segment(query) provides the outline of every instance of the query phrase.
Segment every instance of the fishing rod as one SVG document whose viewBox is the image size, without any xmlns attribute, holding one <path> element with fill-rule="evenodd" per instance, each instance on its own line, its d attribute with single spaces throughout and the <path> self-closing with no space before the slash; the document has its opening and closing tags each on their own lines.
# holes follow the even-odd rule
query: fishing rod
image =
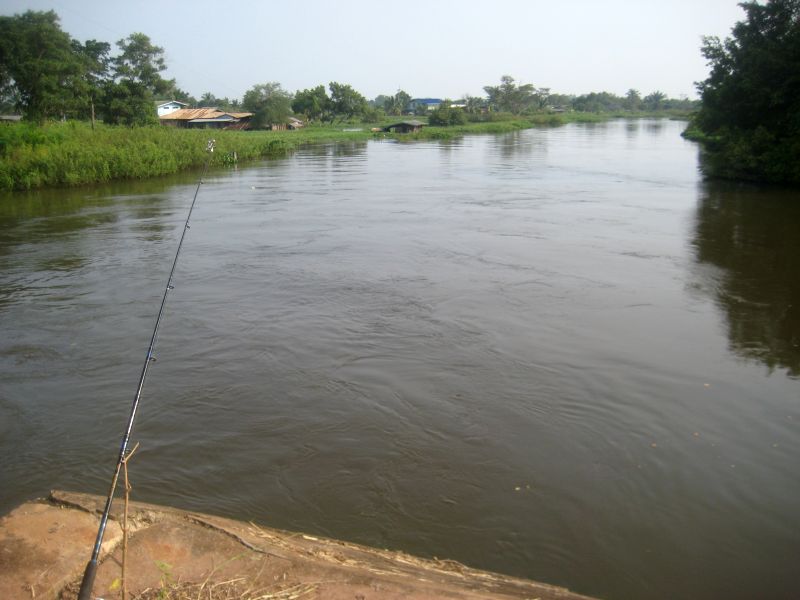
<svg viewBox="0 0 800 600">
<path fill-rule="evenodd" d="M 102 543 L 121 469 L 126 458 L 127 449 L 134 422 L 150 363 L 155 361 L 153 354 L 162 317 L 168 294 L 173 289 L 172 280 L 186 233 L 189 228 L 189 223 L 203 180 L 208 168 L 215 145 L 215 140 L 210 139 L 205 149 L 209 154 L 192 200 L 169 275 L 155 323 L 143 368 L 141 373 L 125 431 L 122 438 L 119 456 L 112 478 L 110 488 L 100 522 L 96 539 L 90 559 L 86 566 L 77 600 L 90 600 L 98 563 Z"/>
</svg>

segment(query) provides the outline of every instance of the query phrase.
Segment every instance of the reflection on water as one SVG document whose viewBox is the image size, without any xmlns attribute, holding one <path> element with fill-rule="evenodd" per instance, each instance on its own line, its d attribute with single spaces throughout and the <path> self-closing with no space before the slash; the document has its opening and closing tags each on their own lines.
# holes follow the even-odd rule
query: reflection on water
<svg viewBox="0 0 800 600">
<path fill-rule="evenodd" d="M 800 238 L 797 227 L 800 222 L 800 193 L 793 191 L 766 190 L 722 182 L 712 182 L 705 185 L 698 203 L 696 228 L 692 242 L 700 265 L 712 265 L 717 270 L 698 270 L 703 288 L 714 297 L 726 316 L 728 337 L 731 349 L 742 357 L 759 361 L 771 369 L 784 368 L 793 376 L 800 376 Z"/>
<path fill-rule="evenodd" d="M 696 146 L 680 137 L 682 123 L 617 121 L 436 142 L 374 142 L 301 148 L 294 156 L 210 174 L 203 188 L 176 276 L 134 434 L 142 444 L 135 465 L 136 498 L 432 556 L 447 556 L 474 566 L 530 577 L 608 598 L 742 598 L 791 596 L 800 552 L 798 390 L 797 355 L 797 212 L 782 195 L 699 183 Z M 0 207 L 0 512 L 55 487 L 105 493 L 143 355 L 196 181 L 191 173 L 179 179 L 1 197 Z M 746 353 L 776 367 L 738 358 Z"/>
</svg>

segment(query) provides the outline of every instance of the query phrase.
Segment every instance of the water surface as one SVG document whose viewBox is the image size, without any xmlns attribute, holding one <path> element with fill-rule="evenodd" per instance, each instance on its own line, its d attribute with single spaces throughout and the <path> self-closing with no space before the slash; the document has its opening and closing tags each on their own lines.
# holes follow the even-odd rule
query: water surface
<svg viewBox="0 0 800 600">
<path fill-rule="evenodd" d="M 540 580 L 608 598 L 789 598 L 795 592 L 794 571 L 800 555 L 800 436 L 800 236 L 798 193 L 701 181 L 697 147 L 678 136 L 684 124 L 665 121 L 617 121 L 440 142 L 400 143 L 385 141 L 306 148 L 291 157 L 211 174 L 202 188 L 176 275 L 134 432 L 141 447 L 131 465 L 135 498 L 433 556 Z M 49 191 L 0 197 L 0 510 L 58 487 L 105 494 L 171 261 L 197 180 L 189 176 L 87 189 Z"/>
</svg>

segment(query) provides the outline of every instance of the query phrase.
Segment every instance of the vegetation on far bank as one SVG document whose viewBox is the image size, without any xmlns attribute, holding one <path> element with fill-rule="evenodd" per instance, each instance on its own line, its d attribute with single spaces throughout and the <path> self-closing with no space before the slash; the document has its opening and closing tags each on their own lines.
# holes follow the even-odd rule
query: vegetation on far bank
<svg viewBox="0 0 800 600">
<path fill-rule="evenodd" d="M 0 17 L 0 114 L 20 113 L 24 122 L 0 125 L 0 190 L 22 190 L 48 186 L 68 186 L 165 175 L 202 165 L 207 158 L 204 148 L 209 137 L 217 138 L 217 151 L 210 160 L 216 165 L 247 160 L 284 154 L 303 144 L 370 137 L 371 129 L 402 120 L 419 119 L 428 124 L 422 131 L 402 136 L 406 139 L 445 139 L 469 133 L 501 133 L 529 127 L 579 121 L 596 121 L 618 116 L 684 116 L 696 107 L 689 99 L 670 99 L 658 90 L 644 96 L 632 88 L 622 97 L 605 91 L 578 96 L 558 94 L 504 74 L 497 85 L 484 85 L 485 97 L 466 96 L 458 100 L 416 99 L 403 90 L 369 100 L 348 84 L 336 82 L 290 93 L 277 82 L 257 83 L 239 99 L 218 98 L 206 91 L 198 101 L 160 74 L 166 69 L 165 51 L 139 31 L 118 41 L 115 54 L 110 43 L 96 40 L 78 41 L 62 30 L 56 12 L 27 11 L 22 14 Z M 162 128 L 156 113 L 157 98 L 178 100 L 191 107 L 217 107 L 246 120 L 253 132 Z M 284 126 L 294 115 L 310 125 L 298 131 L 266 131 Z"/>
<path fill-rule="evenodd" d="M 734 26 L 731 37 L 724 40 L 714 37 L 704 38 L 703 53 L 711 67 L 710 76 L 698 85 L 701 95 L 701 107 L 684 135 L 701 143 L 705 154 L 703 164 L 706 174 L 715 177 L 796 185 L 800 184 L 800 78 L 797 73 L 800 62 L 800 0 L 768 0 L 764 5 L 754 1 L 741 3 L 747 18 Z"/>
<path fill-rule="evenodd" d="M 139 179 L 170 174 L 204 165 L 207 159 L 214 165 L 232 164 L 236 160 L 247 160 L 284 155 L 303 144 L 314 142 L 344 141 L 368 138 L 370 132 L 320 128 L 290 132 L 270 131 L 249 132 L 176 129 L 157 126 L 131 128 L 98 124 L 94 131 L 88 123 L 68 122 L 43 125 L 19 124 L 0 126 L 0 190 L 23 190 L 49 186 L 71 186 L 105 182 L 120 179 Z M 210 155 L 205 150 L 208 138 L 216 139 L 216 151 Z"/>
<path fill-rule="evenodd" d="M 518 118 L 510 114 L 494 113 L 481 120 L 446 126 L 426 126 L 419 132 L 408 134 L 392 134 L 372 131 L 375 124 L 351 123 L 346 126 L 316 125 L 293 131 L 236 131 L 171 128 L 160 126 L 129 127 L 97 124 L 93 129 L 89 123 L 74 121 L 42 124 L 18 123 L 0 125 L 0 190 L 28 190 L 43 187 L 64 187 L 161 176 L 203 166 L 208 159 L 213 167 L 231 165 L 236 162 L 283 156 L 306 144 L 355 141 L 388 137 L 404 140 L 449 139 L 469 134 L 501 134 L 539 126 L 557 126 L 572 122 L 600 122 L 616 117 L 664 117 L 663 113 L 585 113 L 570 112 L 533 114 Z M 216 151 L 210 155 L 205 150 L 209 138 L 216 140 Z M 385 118 L 381 124 L 390 124 Z"/>
</svg>

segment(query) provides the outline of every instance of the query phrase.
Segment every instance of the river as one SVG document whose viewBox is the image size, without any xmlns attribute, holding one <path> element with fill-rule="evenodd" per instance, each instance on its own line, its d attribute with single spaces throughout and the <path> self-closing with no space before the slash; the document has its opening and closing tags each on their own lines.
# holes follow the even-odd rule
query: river
<svg viewBox="0 0 800 600">
<path fill-rule="evenodd" d="M 211 173 L 201 188 L 175 278 L 132 438 L 141 445 L 131 463 L 133 498 L 431 556 L 544 581 L 606 598 L 796 598 L 795 570 L 800 556 L 800 200 L 796 191 L 702 181 L 697 146 L 680 138 L 683 122 L 641 120 L 572 125 L 451 141 L 402 143 L 389 140 L 310 147 L 284 158 Z M 56 488 L 105 494 L 197 173 L 174 178 L 0 196 L 0 511 Z"/>
</svg>

